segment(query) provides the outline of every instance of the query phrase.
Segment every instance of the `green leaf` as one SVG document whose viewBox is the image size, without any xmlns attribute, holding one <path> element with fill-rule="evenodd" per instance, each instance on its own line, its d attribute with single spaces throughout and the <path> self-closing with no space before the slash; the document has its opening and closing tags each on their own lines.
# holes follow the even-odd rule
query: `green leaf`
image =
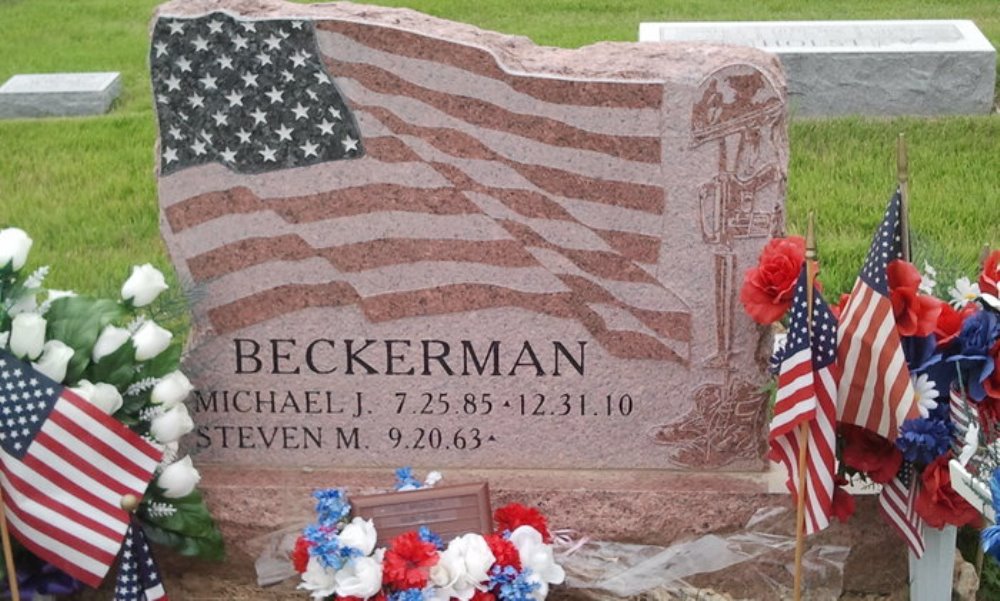
<svg viewBox="0 0 1000 601">
<path fill-rule="evenodd" d="M 112 353 L 103 357 L 97 363 L 91 363 L 85 372 L 87 379 L 94 383 L 101 382 L 110 384 L 121 390 L 127 387 L 132 381 L 135 375 L 135 347 L 132 340 L 128 340 Z"/>
<path fill-rule="evenodd" d="M 160 378 L 178 369 L 182 352 L 182 344 L 175 340 L 167 349 L 143 364 L 143 368 L 140 374 L 141 378 L 153 377 Z"/>
<path fill-rule="evenodd" d="M 173 548 L 183 555 L 194 556 L 206 559 L 221 559 L 224 555 L 224 546 L 220 532 L 204 503 L 202 495 L 197 490 L 180 499 L 170 499 L 163 497 L 162 492 L 154 483 L 147 492 L 147 500 L 140 508 L 138 515 L 151 539 L 155 541 Z M 168 516 L 155 516 L 150 513 L 146 504 L 151 501 L 168 503 L 176 508 L 176 512 Z"/>
<path fill-rule="evenodd" d="M 106 299 L 97 299 L 81 296 L 56 299 L 46 314 L 47 324 L 47 338 L 60 340 L 75 350 L 69 363 L 65 382 L 74 384 L 81 378 L 90 361 L 92 349 L 102 329 L 107 325 L 125 315 L 126 311 L 122 304 Z"/>
</svg>

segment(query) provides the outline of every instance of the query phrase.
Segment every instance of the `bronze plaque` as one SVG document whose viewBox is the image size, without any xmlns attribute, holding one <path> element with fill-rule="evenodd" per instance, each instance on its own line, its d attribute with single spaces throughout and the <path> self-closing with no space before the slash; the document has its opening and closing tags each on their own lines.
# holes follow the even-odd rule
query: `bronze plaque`
<svg viewBox="0 0 1000 601">
<path fill-rule="evenodd" d="M 465 533 L 476 532 L 486 535 L 493 531 L 488 485 L 484 482 L 408 491 L 352 497 L 354 515 L 373 520 L 378 533 L 377 546 L 389 546 L 393 538 L 405 532 L 426 526 L 446 543 L 452 539 Z"/>
</svg>

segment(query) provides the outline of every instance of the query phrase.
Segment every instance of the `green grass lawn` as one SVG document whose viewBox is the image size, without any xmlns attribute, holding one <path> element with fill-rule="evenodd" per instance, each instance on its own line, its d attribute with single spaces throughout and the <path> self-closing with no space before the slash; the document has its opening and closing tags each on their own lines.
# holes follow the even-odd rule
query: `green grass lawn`
<svg viewBox="0 0 1000 601">
<path fill-rule="evenodd" d="M 0 0 L 0 82 L 15 73 L 117 69 L 123 73 L 125 91 L 111 114 L 103 117 L 0 122 L 0 222 L 25 228 L 36 240 L 31 265 L 54 264 L 50 286 L 112 294 L 134 262 L 152 262 L 169 272 L 169 262 L 159 235 L 153 164 L 155 132 L 146 66 L 148 19 L 156 2 L 149 0 Z M 817 211 L 820 249 L 828 291 L 846 290 L 852 283 L 875 226 L 894 185 L 896 134 L 905 131 L 910 144 L 912 224 L 917 262 L 927 258 L 950 274 L 972 273 L 982 244 L 1000 245 L 1000 119 L 996 116 L 930 119 L 841 119 L 792 123 L 788 199 L 789 232 L 802 233 L 808 210 Z M 572 47 L 603 40 L 635 40 L 640 20 L 720 20 L 948 18 L 973 18 L 995 45 L 1000 47 L 1000 3 L 995 0 L 850 0 L 841 2 L 776 0 L 758 2 L 662 0 L 403 0 L 378 4 L 411 7 L 439 16 L 505 32 L 526 35 L 539 43 Z"/>
</svg>

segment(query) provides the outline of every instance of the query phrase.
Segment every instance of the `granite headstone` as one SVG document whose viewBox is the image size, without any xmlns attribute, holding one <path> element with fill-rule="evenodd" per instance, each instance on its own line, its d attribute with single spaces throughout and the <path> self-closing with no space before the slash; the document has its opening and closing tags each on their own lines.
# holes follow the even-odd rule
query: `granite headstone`
<svg viewBox="0 0 1000 601">
<path fill-rule="evenodd" d="M 197 1 L 166 3 L 153 23 L 150 62 L 159 129 L 158 180 L 162 232 L 181 280 L 190 284 L 195 327 L 185 367 L 196 386 L 191 405 L 197 426 L 190 445 L 212 505 L 226 532 L 243 541 L 310 507 L 309 489 L 340 484 L 359 494 L 386 488 L 396 466 L 443 469 L 446 483 L 489 480 L 495 506 L 512 499 L 543 506 L 555 525 L 587 524 L 590 536 L 657 541 L 744 523 L 765 493 L 767 395 L 761 392 L 770 339 L 735 306 L 741 275 L 771 236 L 782 234 L 788 151 L 784 81 L 776 59 L 758 50 L 697 45 L 599 44 L 576 50 L 557 49 L 408 11 L 343 3 L 308 6 L 265 0 Z"/>
</svg>

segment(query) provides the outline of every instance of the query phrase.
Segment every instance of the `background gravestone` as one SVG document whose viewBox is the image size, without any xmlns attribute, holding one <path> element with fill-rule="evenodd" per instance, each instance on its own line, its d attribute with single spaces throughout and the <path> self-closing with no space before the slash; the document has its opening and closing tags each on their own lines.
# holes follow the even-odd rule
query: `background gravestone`
<svg viewBox="0 0 1000 601">
<path fill-rule="evenodd" d="M 784 81 L 774 58 L 753 49 L 604 43 L 576 50 L 556 49 L 403 10 L 340 3 L 313 7 L 264 1 L 166 3 L 153 24 L 150 61 L 159 128 L 159 191 L 162 233 L 181 279 L 192 283 L 195 330 L 186 367 L 196 385 L 194 448 L 211 504 L 231 540 L 247 540 L 310 507 L 309 489 L 338 484 L 359 493 L 387 488 L 398 465 L 444 469 L 447 483 L 489 479 L 495 503 L 516 499 L 540 505 L 557 526 L 586 525 L 594 537 L 664 542 L 685 534 L 742 525 L 767 491 L 764 455 L 767 415 L 763 368 L 770 340 L 736 306 L 739 282 L 770 236 L 782 233 L 787 151 Z"/>
</svg>

